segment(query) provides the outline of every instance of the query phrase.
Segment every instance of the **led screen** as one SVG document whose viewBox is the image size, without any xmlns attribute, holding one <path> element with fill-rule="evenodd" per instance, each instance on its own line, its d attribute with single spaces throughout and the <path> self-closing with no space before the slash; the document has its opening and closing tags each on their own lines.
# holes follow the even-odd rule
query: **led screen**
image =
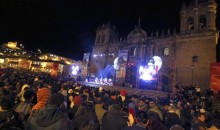
<svg viewBox="0 0 220 130">
<path fill-rule="evenodd" d="M 157 76 L 160 69 L 162 65 L 162 61 L 160 57 L 156 56 L 154 56 L 148 63 L 147 65 L 143 65 L 139 67 L 139 78 L 146 81 L 157 80 Z"/>
<path fill-rule="evenodd" d="M 79 71 L 79 66 L 77 65 L 73 65 L 72 68 L 72 73 L 73 75 L 77 75 Z"/>
</svg>

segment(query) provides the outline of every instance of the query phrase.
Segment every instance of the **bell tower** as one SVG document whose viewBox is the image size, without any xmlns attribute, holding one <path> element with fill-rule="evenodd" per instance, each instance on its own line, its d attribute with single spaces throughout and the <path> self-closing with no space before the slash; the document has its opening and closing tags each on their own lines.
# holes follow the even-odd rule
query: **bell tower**
<svg viewBox="0 0 220 130">
<path fill-rule="evenodd" d="M 103 45 L 117 40 L 118 39 L 117 36 L 118 36 L 117 33 L 115 26 L 112 27 L 109 21 L 108 23 L 104 24 L 101 26 L 99 26 L 96 32 L 96 37 L 95 44 L 98 45 Z"/>
<path fill-rule="evenodd" d="M 213 0 L 209 0 L 208 2 L 207 11 L 207 15 L 206 13 L 207 19 L 207 26 L 208 30 L 216 30 L 217 29 L 216 26 L 216 14 L 217 10 L 216 12 L 217 8 L 217 3 Z"/>
<path fill-rule="evenodd" d="M 198 32 L 203 30 L 210 31 L 216 31 L 216 17 L 217 3 L 213 0 L 204 1 L 194 0 L 193 2 L 186 6 L 184 2 L 183 4 L 180 13 L 180 33 L 194 32 Z"/>
</svg>

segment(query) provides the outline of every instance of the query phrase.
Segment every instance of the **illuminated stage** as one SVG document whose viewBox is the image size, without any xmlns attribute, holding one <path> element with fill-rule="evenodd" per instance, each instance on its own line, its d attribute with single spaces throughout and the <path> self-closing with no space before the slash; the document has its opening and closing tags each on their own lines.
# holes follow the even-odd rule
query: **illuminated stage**
<svg viewBox="0 0 220 130">
<path fill-rule="evenodd" d="M 131 95 L 140 95 L 150 97 L 161 97 L 165 98 L 169 95 L 167 94 L 169 93 L 160 91 L 152 90 L 141 89 L 126 87 L 124 87 L 112 85 L 103 85 L 89 82 L 79 81 L 78 82 L 79 84 L 93 87 L 101 87 L 105 90 L 116 91 L 120 91 L 121 89 L 125 89 L 128 94 Z"/>
<path fill-rule="evenodd" d="M 144 63 L 136 64 L 132 62 L 128 62 L 127 55 L 128 51 L 122 51 L 124 52 L 119 52 L 118 56 L 114 60 L 113 65 L 108 65 L 104 68 L 97 70 L 97 74 L 93 74 L 93 76 L 86 76 L 84 80 L 85 81 L 78 81 L 79 84 L 94 87 L 101 87 L 106 90 L 115 91 L 119 91 L 124 88 L 130 96 L 131 94 L 140 95 L 144 95 L 150 97 L 167 97 L 168 93 L 167 92 L 157 91 L 158 89 L 158 74 L 162 66 L 162 59 L 158 56 L 153 56 L 149 61 Z M 72 65 L 72 75 L 78 75 L 80 70 L 78 65 L 74 65 L 73 67 Z M 123 88 L 121 84 L 124 82 L 124 84 L 130 84 L 128 85 L 124 85 L 124 87 Z M 94 59 L 98 55 L 93 55 Z M 134 87 L 129 87 L 132 86 Z"/>
</svg>

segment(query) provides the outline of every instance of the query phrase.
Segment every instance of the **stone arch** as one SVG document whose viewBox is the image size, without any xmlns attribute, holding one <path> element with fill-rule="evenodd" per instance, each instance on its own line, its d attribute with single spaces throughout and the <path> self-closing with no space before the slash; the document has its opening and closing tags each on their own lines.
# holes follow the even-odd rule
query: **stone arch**
<svg viewBox="0 0 220 130">
<path fill-rule="evenodd" d="M 187 21 L 188 29 L 189 30 L 194 30 L 194 21 L 193 17 L 189 17 Z"/>
<path fill-rule="evenodd" d="M 200 15 L 199 18 L 199 28 L 202 29 L 206 27 L 206 16 L 204 15 Z"/>
</svg>

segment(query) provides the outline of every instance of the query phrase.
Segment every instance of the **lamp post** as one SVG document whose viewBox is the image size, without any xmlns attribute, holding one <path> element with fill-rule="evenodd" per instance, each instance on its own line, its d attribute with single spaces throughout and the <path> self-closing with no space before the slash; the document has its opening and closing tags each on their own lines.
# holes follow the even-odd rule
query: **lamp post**
<svg viewBox="0 0 220 130">
<path fill-rule="evenodd" d="M 192 86 L 194 83 L 194 65 L 191 65 L 192 75 Z"/>
</svg>

